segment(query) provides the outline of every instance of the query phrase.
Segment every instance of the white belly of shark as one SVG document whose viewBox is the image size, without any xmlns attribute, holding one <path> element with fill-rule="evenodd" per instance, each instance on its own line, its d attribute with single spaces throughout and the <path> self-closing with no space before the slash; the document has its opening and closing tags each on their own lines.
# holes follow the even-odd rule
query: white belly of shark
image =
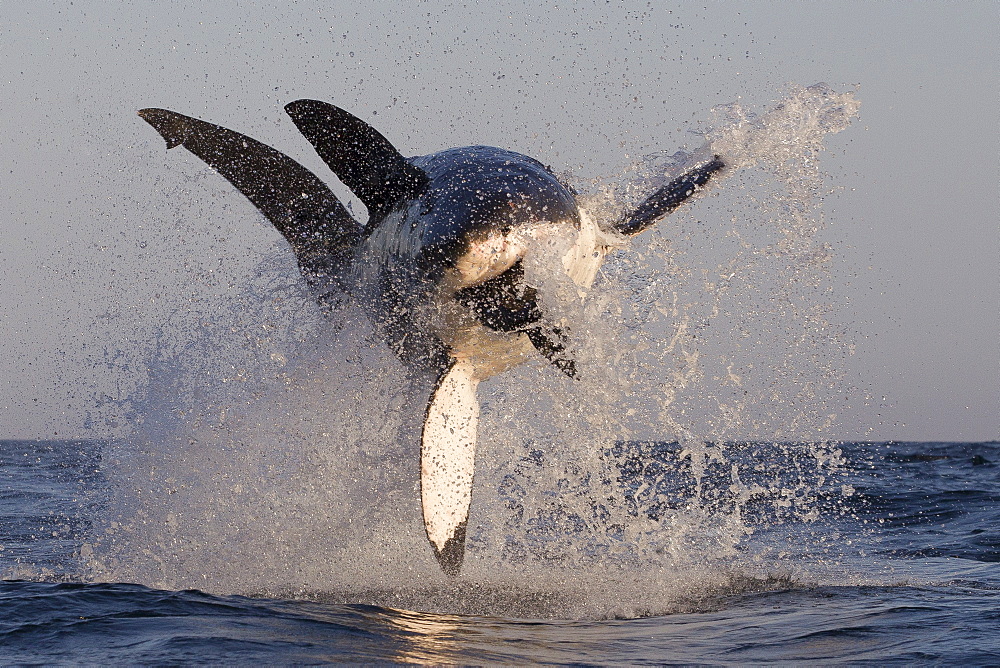
<svg viewBox="0 0 1000 668">
<path fill-rule="evenodd" d="M 521 364 L 535 353 L 526 333 L 498 333 L 474 322 L 466 327 L 453 326 L 441 333 L 455 362 L 437 384 L 428 407 L 422 434 L 421 461 L 421 501 L 426 534 L 443 568 L 449 574 L 457 573 L 460 568 L 473 486 L 479 414 L 479 403 L 475 393 L 481 381 Z M 467 256 L 457 259 L 455 273 L 460 275 L 447 282 L 454 290 L 480 283 L 485 272 L 461 270 L 468 267 L 494 267 L 495 276 L 522 259 L 534 244 L 574 235 L 576 240 L 561 258 L 562 267 L 569 278 L 583 291 L 590 288 L 608 251 L 626 242 L 622 237 L 602 231 L 582 209 L 579 231 L 568 223 L 544 225 L 515 231 L 508 235 L 496 234 L 472 248 Z M 482 251 L 492 248 L 492 256 Z"/>
</svg>

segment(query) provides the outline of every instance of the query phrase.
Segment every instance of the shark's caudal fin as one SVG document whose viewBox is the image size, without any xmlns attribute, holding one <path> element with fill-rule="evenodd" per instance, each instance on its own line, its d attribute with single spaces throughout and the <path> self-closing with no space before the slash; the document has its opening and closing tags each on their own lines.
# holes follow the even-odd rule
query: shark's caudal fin
<svg viewBox="0 0 1000 668">
<path fill-rule="evenodd" d="M 168 148 L 183 146 L 219 172 L 253 203 L 290 243 L 305 277 L 310 282 L 324 274 L 334 279 L 362 238 L 362 229 L 327 186 L 306 168 L 280 152 L 252 138 L 216 125 L 164 109 L 148 108 L 138 111 L 139 115 L 157 130 L 165 140 Z"/>
<path fill-rule="evenodd" d="M 719 156 L 714 156 L 711 161 L 694 168 L 675 178 L 647 198 L 632 212 L 613 225 L 613 229 L 622 234 L 631 236 L 639 233 L 653 225 L 656 221 L 674 211 L 700 187 L 707 183 L 711 176 L 726 166 Z"/>
<path fill-rule="evenodd" d="M 287 104 L 285 109 L 299 130 L 313 145 L 320 156 L 337 176 L 368 208 L 371 219 L 382 218 L 396 202 L 414 197 L 426 184 L 428 179 L 423 171 L 406 160 L 386 138 L 365 122 L 346 111 L 328 103 L 314 100 L 300 100 Z"/>
<path fill-rule="evenodd" d="M 464 559 L 466 528 L 471 499 L 479 414 L 479 406 L 476 394 L 478 383 L 470 363 L 456 360 L 441 376 L 428 404 L 422 435 L 421 460 L 421 494 L 424 523 L 428 538 L 443 571 L 452 578 L 459 573 Z"/>
</svg>

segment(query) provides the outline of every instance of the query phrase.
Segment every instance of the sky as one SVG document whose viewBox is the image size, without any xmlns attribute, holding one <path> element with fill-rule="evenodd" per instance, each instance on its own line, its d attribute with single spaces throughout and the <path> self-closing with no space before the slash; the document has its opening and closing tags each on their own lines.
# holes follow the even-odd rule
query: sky
<svg viewBox="0 0 1000 668">
<path fill-rule="evenodd" d="M 143 304 L 184 277 L 153 266 L 137 249 L 151 243 L 162 263 L 194 261 L 201 249 L 223 243 L 209 231 L 178 240 L 157 226 L 151 203 L 184 182 L 184 170 L 164 157 L 162 140 L 134 115 L 138 107 L 163 106 L 234 128 L 281 148 L 320 174 L 323 166 L 281 111 L 285 102 L 304 97 L 329 100 L 372 122 L 409 156 L 466 144 L 489 144 L 520 151 L 585 178 L 608 177 L 639 156 L 684 145 L 714 106 L 735 101 L 759 109 L 782 97 L 788 83 L 857 87 L 863 108 L 854 126 L 828 140 L 822 166 L 836 192 L 825 199 L 826 237 L 834 252 L 835 317 L 854 338 L 854 354 L 844 361 L 845 385 L 860 397 L 839 419 L 842 439 L 983 440 L 1000 438 L 1000 132 L 998 4 L 994 2 L 671 3 L 667 2 L 413 2 L 17 3 L 3 0 L 0 40 L 0 438 L 85 435 L 88 412 L 112 390 L 93 387 L 123 382 L 93 366 L 107 344 L 93 324 L 126 311 L 141 319 Z M 249 227 L 227 233 L 233 264 L 218 270 L 234 281 L 251 250 L 275 243 L 269 231 Z M 146 281 L 133 285 L 134 304 L 107 304 L 131 280 L 124 270 L 141 262 Z M 225 186 L 205 182 L 202 169 L 193 178 L 209 199 L 243 207 Z M 188 215 L 212 211 L 208 200 L 183 210 Z"/>
</svg>

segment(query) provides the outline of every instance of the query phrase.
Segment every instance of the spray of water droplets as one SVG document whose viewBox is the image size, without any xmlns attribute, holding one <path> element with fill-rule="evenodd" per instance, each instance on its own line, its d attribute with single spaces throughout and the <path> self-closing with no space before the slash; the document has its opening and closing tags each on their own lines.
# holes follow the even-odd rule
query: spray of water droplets
<svg viewBox="0 0 1000 668">
<path fill-rule="evenodd" d="M 95 534 L 84 550 L 91 578 L 226 593 L 293 595 L 446 611 L 538 616 L 625 616 L 710 607 L 713 596 L 760 587 L 793 556 L 824 554 L 823 538 L 809 528 L 834 507 L 840 454 L 830 437 L 844 336 L 827 318 L 834 295 L 827 276 L 831 250 L 821 240 L 823 181 L 818 164 L 825 136 L 846 128 L 859 109 L 855 96 L 820 85 L 791 89 L 785 100 L 757 115 L 734 104 L 720 109 L 696 150 L 645 159 L 620 183 L 592 189 L 581 198 L 595 217 L 611 218 L 684 168 L 717 153 L 727 163 L 726 173 L 686 208 L 611 255 L 585 300 L 545 267 L 556 266 L 560 248 L 539 249 L 537 266 L 526 268 L 560 317 L 571 323 L 573 350 L 583 373 L 572 383 L 540 359 L 481 385 L 482 415 L 465 568 L 457 582 L 442 575 L 427 544 L 420 516 L 418 440 L 426 389 L 412 382 L 359 314 L 348 309 L 326 317 L 308 299 L 291 263 L 275 254 L 259 258 L 250 276 L 165 310 L 152 346 L 121 344 L 108 361 L 137 378 L 119 400 L 136 433 L 108 448 L 103 466 L 113 485 Z M 171 213 L 177 220 L 198 211 L 182 204 Z M 197 183 L 184 196 L 198 196 Z"/>
</svg>

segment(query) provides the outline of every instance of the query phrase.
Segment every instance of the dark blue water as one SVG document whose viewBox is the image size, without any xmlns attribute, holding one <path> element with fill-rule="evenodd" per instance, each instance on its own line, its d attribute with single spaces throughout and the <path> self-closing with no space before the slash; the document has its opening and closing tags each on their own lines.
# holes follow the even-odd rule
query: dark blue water
<svg viewBox="0 0 1000 668">
<path fill-rule="evenodd" d="M 164 591 L 135 584 L 94 582 L 85 557 L 110 503 L 102 460 L 107 443 L 2 441 L 0 445 L 0 548 L 0 661 L 4 663 L 230 663 L 393 662 L 635 664 L 691 663 L 740 664 L 757 662 L 1000 665 L 1000 443 L 840 443 L 844 461 L 837 474 L 812 485 L 808 503 L 775 504 L 773 499 L 801 495 L 775 467 L 744 467 L 735 486 L 728 468 L 717 463 L 693 477 L 675 443 L 620 443 L 608 449 L 628 513 L 637 521 L 667 515 L 697 496 L 706 510 L 731 514 L 736 506 L 747 530 L 730 555 L 704 555 L 696 585 L 633 614 L 585 615 L 565 613 L 598 608 L 575 605 L 569 598 L 606 602 L 635 594 L 618 591 L 623 582 L 654 591 L 665 584 L 645 565 L 619 560 L 607 564 L 606 579 L 592 562 L 575 592 L 571 568 L 565 569 L 561 587 L 549 591 L 530 578 L 504 586 L 467 574 L 451 584 L 431 583 L 417 590 L 271 592 L 213 595 L 196 590 Z M 786 444 L 747 444 L 727 451 L 775 461 L 796 451 Z M 524 501 L 508 485 L 497 490 L 512 506 Z M 747 489 L 779 490 L 770 494 L 740 494 Z M 669 553 L 659 568 L 669 568 Z"/>
</svg>

